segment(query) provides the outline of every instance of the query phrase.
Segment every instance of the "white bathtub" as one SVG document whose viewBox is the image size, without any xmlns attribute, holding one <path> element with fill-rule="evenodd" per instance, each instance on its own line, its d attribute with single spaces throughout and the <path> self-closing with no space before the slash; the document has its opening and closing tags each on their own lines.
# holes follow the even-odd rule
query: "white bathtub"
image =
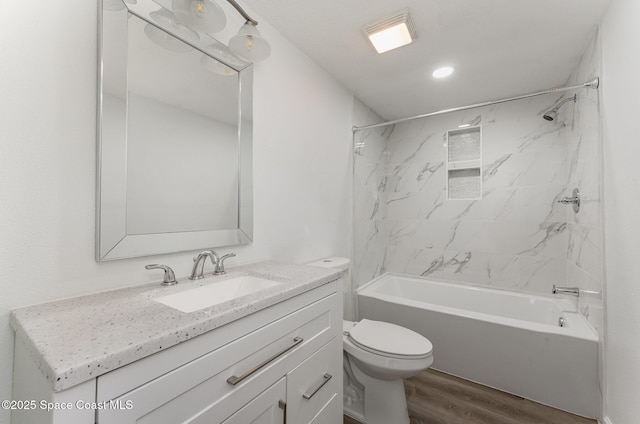
<svg viewBox="0 0 640 424">
<path fill-rule="evenodd" d="M 358 315 L 362 318 L 391 322 L 411 329 L 427 337 L 434 345 L 434 362 L 432 368 L 584 416 L 597 417 L 599 412 L 598 355 L 598 336 L 582 315 L 577 312 L 574 302 L 558 297 L 525 294 L 490 288 L 387 273 L 357 289 Z M 560 327 L 559 320 L 562 316 L 565 327 Z"/>
</svg>

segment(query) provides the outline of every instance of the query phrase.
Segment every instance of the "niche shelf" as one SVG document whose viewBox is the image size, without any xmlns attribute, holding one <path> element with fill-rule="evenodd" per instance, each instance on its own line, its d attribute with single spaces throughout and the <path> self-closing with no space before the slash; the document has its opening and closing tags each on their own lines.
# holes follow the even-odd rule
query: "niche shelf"
<svg viewBox="0 0 640 424">
<path fill-rule="evenodd" d="M 482 198 L 482 135 L 481 126 L 476 126 L 461 129 L 447 130 L 447 182 L 446 187 L 448 200 L 478 200 Z"/>
</svg>

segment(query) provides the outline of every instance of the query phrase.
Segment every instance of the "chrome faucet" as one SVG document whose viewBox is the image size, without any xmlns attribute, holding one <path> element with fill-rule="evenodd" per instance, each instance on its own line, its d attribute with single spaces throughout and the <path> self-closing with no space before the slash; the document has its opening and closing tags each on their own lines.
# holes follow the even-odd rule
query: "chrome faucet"
<svg viewBox="0 0 640 424">
<path fill-rule="evenodd" d="M 215 266 L 214 275 L 222 275 L 226 274 L 224 267 L 224 260 L 225 260 L 230 257 L 234 257 L 237 255 L 234 253 L 230 253 L 216 259 Z"/>
<path fill-rule="evenodd" d="M 552 293 L 555 294 L 568 294 L 576 296 L 580 296 L 580 289 L 577 287 L 558 287 L 555 285 L 553 285 Z"/>
<path fill-rule="evenodd" d="M 211 250 L 207 250 L 200 252 L 197 256 L 193 258 L 194 264 L 189 278 L 192 280 L 196 280 L 204 278 L 204 265 L 207 258 L 210 258 L 212 263 L 216 266 L 216 270 L 218 265 L 217 265 L 219 258 L 215 252 Z"/>
</svg>

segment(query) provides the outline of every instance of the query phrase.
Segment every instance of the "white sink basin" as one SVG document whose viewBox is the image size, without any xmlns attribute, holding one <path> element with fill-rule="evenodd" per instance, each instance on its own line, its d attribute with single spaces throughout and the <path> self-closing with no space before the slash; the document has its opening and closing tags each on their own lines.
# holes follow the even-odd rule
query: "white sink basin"
<svg viewBox="0 0 640 424">
<path fill-rule="evenodd" d="M 155 301 L 187 313 L 192 312 L 234 299 L 243 296 L 280 284 L 279 282 L 251 276 L 243 276 L 212 283 L 208 285 L 166 296 L 156 298 Z"/>
</svg>

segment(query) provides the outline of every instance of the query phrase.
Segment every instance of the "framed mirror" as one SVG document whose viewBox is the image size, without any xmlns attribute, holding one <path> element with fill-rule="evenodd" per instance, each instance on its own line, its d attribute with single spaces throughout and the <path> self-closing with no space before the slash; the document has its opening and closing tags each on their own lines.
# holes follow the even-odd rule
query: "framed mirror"
<svg viewBox="0 0 640 424">
<path fill-rule="evenodd" d="M 248 243 L 253 234 L 252 189 L 252 65 L 232 55 L 224 45 L 207 35 L 195 32 L 179 24 L 172 13 L 157 2 L 149 0 L 104 0 L 99 15 L 99 42 L 96 259 L 102 261 Z"/>
</svg>

